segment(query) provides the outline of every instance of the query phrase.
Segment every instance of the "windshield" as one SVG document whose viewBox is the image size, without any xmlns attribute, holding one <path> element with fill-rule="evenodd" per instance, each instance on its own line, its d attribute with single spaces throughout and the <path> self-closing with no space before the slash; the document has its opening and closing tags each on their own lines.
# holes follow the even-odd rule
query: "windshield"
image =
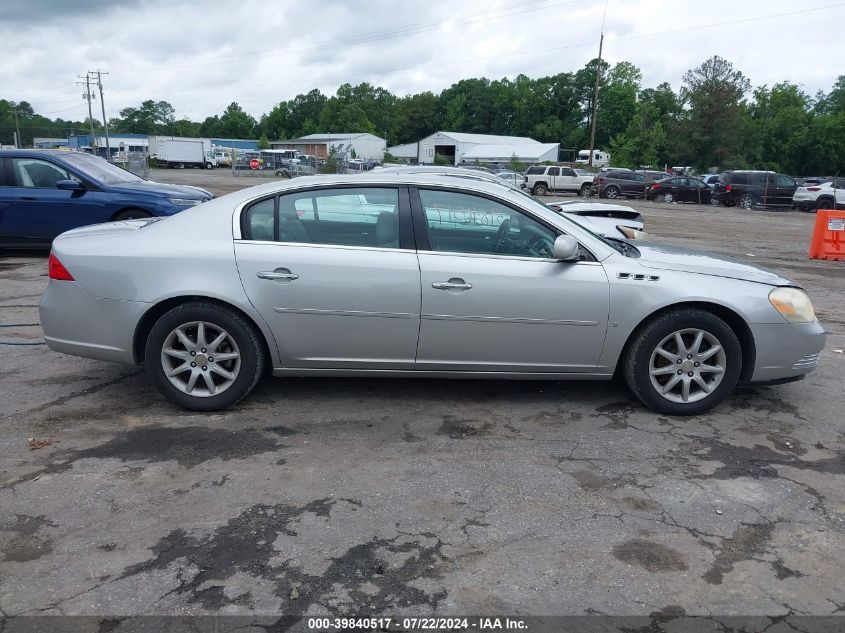
<svg viewBox="0 0 845 633">
<path fill-rule="evenodd" d="M 103 184 L 110 185 L 134 182 L 141 182 L 143 179 L 128 171 L 114 165 L 101 158 L 90 155 L 77 152 L 70 152 L 61 156 L 63 160 L 79 170 L 82 174 Z"/>
</svg>

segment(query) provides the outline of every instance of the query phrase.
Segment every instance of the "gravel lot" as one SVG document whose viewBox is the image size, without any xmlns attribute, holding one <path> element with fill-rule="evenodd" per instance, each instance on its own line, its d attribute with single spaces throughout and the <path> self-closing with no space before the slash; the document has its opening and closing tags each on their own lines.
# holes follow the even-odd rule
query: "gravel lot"
<svg viewBox="0 0 845 633">
<path fill-rule="evenodd" d="M 845 263 L 806 260 L 814 216 L 795 212 L 769 212 L 635 201 L 650 233 L 665 241 L 753 259 L 789 276 L 808 290 L 830 335 L 819 369 L 800 383 L 740 391 L 710 415 L 676 420 L 647 411 L 619 384 L 584 383 L 345 379 L 265 379 L 245 403 L 223 414 L 207 415 L 181 411 L 158 397 L 141 370 L 63 356 L 40 345 L 37 304 L 46 283 L 46 253 L 8 253 L 0 259 L 0 374 L 3 409 L 0 455 L 0 604 L 1 614 L 79 614 L 109 617 L 139 614 L 377 615 L 441 614 L 650 615 L 658 623 L 677 615 L 833 614 L 845 612 L 845 379 Z M 219 194 L 269 179 L 187 169 L 154 173 L 153 179 L 202 185 Z M 51 443 L 30 449 L 30 438 Z"/>
</svg>

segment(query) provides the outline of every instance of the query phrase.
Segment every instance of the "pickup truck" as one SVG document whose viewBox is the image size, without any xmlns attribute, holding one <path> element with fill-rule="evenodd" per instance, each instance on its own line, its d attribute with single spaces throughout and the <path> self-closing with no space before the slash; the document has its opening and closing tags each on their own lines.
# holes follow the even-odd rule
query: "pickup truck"
<svg viewBox="0 0 845 633">
<path fill-rule="evenodd" d="M 590 195 L 593 179 L 593 174 L 579 176 L 574 169 L 567 167 L 537 165 L 527 169 L 523 178 L 522 188 L 530 191 L 533 195 L 542 196 L 550 192 L 571 192 L 585 197 Z"/>
</svg>

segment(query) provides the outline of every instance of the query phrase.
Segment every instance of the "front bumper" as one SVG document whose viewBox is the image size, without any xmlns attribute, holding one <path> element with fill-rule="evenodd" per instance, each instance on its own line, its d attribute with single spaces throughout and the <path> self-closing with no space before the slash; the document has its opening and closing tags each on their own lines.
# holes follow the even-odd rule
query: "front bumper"
<svg viewBox="0 0 845 633">
<path fill-rule="evenodd" d="M 819 362 L 820 354 L 824 347 L 826 335 L 824 328 L 817 320 L 811 323 L 793 324 L 749 324 L 755 343 L 756 353 L 755 368 L 750 382 L 763 382 L 776 381 L 801 376 L 814 370 Z"/>
<path fill-rule="evenodd" d="M 39 306 L 40 318 L 45 341 L 52 350 L 71 355 L 126 364 L 134 364 L 133 344 L 135 328 L 147 307 L 147 303 L 94 298 L 88 295 L 77 282 L 51 280 Z"/>
</svg>

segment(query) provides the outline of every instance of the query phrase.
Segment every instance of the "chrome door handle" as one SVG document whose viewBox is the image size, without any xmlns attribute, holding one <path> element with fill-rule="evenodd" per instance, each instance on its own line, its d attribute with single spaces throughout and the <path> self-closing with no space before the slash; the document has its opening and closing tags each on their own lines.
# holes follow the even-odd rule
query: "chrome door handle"
<svg viewBox="0 0 845 633">
<path fill-rule="evenodd" d="M 472 284 L 461 282 L 460 283 L 456 282 L 448 281 L 450 282 L 435 282 L 431 284 L 434 289 L 449 290 L 468 290 L 473 288 Z"/>
<path fill-rule="evenodd" d="M 263 271 L 257 273 L 257 277 L 261 279 L 270 280 L 287 280 L 291 281 L 299 278 L 298 274 L 287 272 L 279 272 L 273 271 L 271 272 Z"/>
</svg>

